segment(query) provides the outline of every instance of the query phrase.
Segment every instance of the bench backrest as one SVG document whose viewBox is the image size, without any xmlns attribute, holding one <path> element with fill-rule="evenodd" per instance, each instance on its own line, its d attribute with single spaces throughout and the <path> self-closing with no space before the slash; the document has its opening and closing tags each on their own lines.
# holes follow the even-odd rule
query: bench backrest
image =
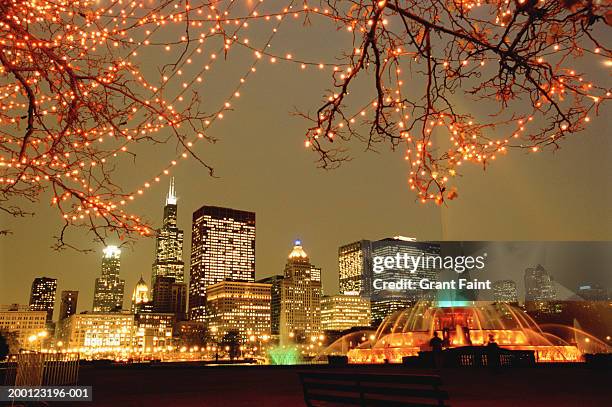
<svg viewBox="0 0 612 407">
<path fill-rule="evenodd" d="M 305 402 L 309 407 L 322 404 L 331 405 L 384 406 L 447 406 L 448 393 L 440 389 L 442 382 L 439 376 L 431 375 L 388 374 L 370 373 L 321 372 L 300 372 L 300 378 L 303 388 Z"/>
</svg>

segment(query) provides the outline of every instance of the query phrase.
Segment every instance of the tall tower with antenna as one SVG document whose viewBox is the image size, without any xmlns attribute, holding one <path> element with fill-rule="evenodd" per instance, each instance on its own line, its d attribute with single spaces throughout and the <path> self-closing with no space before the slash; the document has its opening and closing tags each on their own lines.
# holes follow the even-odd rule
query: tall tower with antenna
<svg viewBox="0 0 612 407">
<path fill-rule="evenodd" d="M 171 178 L 163 212 L 163 218 L 162 227 L 157 230 L 155 258 L 152 268 L 152 281 L 151 286 L 154 287 L 157 277 L 169 277 L 174 279 L 176 283 L 184 283 L 184 277 L 183 245 L 184 233 L 177 225 L 177 200 L 174 178 Z"/>
</svg>

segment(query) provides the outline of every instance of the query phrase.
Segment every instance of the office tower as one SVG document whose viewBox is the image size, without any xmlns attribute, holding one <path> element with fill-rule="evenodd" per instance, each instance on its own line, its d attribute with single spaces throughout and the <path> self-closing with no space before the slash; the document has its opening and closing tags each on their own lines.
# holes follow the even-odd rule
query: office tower
<svg viewBox="0 0 612 407">
<path fill-rule="evenodd" d="M 271 318 L 270 306 L 271 294 L 271 285 L 262 283 L 230 281 L 223 281 L 212 285 L 207 288 L 207 313 L 206 317 L 211 334 L 218 340 L 222 339 L 224 335 L 230 331 L 237 331 L 242 340 L 249 340 L 249 338 L 262 339 L 270 336 Z"/>
<path fill-rule="evenodd" d="M 370 326 L 371 320 L 371 313 L 369 301 L 361 296 L 355 295 L 336 295 L 334 296 L 323 296 L 321 300 L 321 326 L 323 330 L 330 330 L 341 331 L 356 327 L 366 327 Z"/>
<path fill-rule="evenodd" d="M 552 278 L 542 265 L 538 265 L 534 268 L 527 268 L 524 275 L 525 289 L 525 301 L 550 301 L 556 299 L 556 291 Z"/>
<path fill-rule="evenodd" d="M 284 278 L 284 275 L 275 275 L 269 277 L 258 280 L 257 283 L 271 284 L 271 299 L 270 303 L 271 315 L 271 335 L 278 336 L 280 333 L 280 324 L 281 302 L 281 283 Z"/>
<path fill-rule="evenodd" d="M 174 182 L 174 178 L 172 178 L 164 207 L 162 227 L 157 230 L 155 260 L 152 267 L 152 276 L 151 287 L 155 286 L 155 281 L 157 277 L 169 277 L 174 278 L 175 282 L 180 283 L 184 282 L 183 240 L 184 236 L 183 230 L 179 229 L 177 225 L 177 200 Z"/>
<path fill-rule="evenodd" d="M 160 347 L 165 349 L 173 344 L 173 330 L 175 322 L 175 315 L 170 313 L 141 312 L 135 315 L 135 322 L 134 345 L 141 353 L 155 353 Z"/>
<path fill-rule="evenodd" d="M 391 268 L 387 268 L 379 274 L 369 270 L 372 276 L 368 278 L 372 283 L 368 288 L 371 301 L 375 302 L 393 300 L 410 300 L 415 301 L 423 298 L 427 295 L 426 291 L 420 289 L 399 291 L 382 288 L 385 282 L 395 282 L 405 280 L 412 280 L 417 288 L 420 281 L 425 278 L 431 281 L 437 281 L 438 271 L 434 261 L 421 261 L 416 269 L 409 267 L 397 268 L 396 264 Z M 440 256 L 440 247 L 439 243 L 418 242 L 413 238 L 398 236 L 371 242 L 373 263 L 376 258 L 398 257 L 419 258 L 434 258 Z"/>
<path fill-rule="evenodd" d="M 85 313 L 75 314 L 65 319 L 60 326 L 58 339 L 62 341 L 64 349 L 73 352 L 98 352 L 103 351 L 109 353 L 119 353 L 124 352 L 133 345 L 135 322 L 135 315 L 127 312 L 105 313 L 93 312 L 95 313 Z"/>
<path fill-rule="evenodd" d="M 60 314 L 58 320 L 61 321 L 70 316 L 76 313 L 77 307 L 78 296 L 79 292 L 77 291 L 71 291 L 65 290 L 61 292 Z"/>
<path fill-rule="evenodd" d="M 153 309 L 157 313 L 171 313 L 175 315 L 175 319 L 178 321 L 185 319 L 185 315 L 187 292 L 187 288 L 185 283 L 178 283 L 171 277 L 161 277 L 161 276 L 156 279 L 153 289 L 154 305 Z"/>
<path fill-rule="evenodd" d="M 41 334 L 47 334 L 46 326 L 48 314 L 46 310 L 32 311 L 29 306 L 14 304 L 0 306 L 0 332 L 4 332 L 15 333 L 20 346 L 25 349 L 32 345 L 28 340 L 31 337 L 40 337 Z"/>
<path fill-rule="evenodd" d="M 123 305 L 123 301 L 125 281 L 119 278 L 121 250 L 115 246 L 108 246 L 103 251 L 104 255 L 102 260 L 101 277 L 96 279 L 95 284 L 93 307 L 93 311 L 98 312 L 110 312 L 122 310 Z"/>
<path fill-rule="evenodd" d="M 559 307 L 555 307 L 556 291 L 552 277 L 542 265 L 538 265 L 534 268 L 527 268 L 524 275 L 525 291 L 525 303 L 527 310 L 532 311 L 552 312 Z"/>
<path fill-rule="evenodd" d="M 516 284 L 513 280 L 500 280 L 492 283 L 493 296 L 493 300 L 497 302 L 518 303 L 518 294 Z"/>
<path fill-rule="evenodd" d="M 204 321 L 206 310 L 206 291 L 208 286 L 227 279 L 237 281 L 254 282 L 255 266 L 255 213 L 233 209 L 209 206 L 204 206 L 193 213 L 192 224 L 192 239 L 189 296 L 189 309 L 190 319 Z"/>
<path fill-rule="evenodd" d="M 339 289 L 340 293 L 357 293 L 364 297 L 369 298 L 371 285 L 372 270 L 371 257 L 371 242 L 367 240 L 362 240 L 339 247 L 338 252 L 339 282 Z"/>
<path fill-rule="evenodd" d="M 308 256 L 302 247 L 301 242 L 297 240 L 288 258 L 284 272 L 284 278 L 281 283 L 280 339 L 281 343 L 286 343 L 291 341 L 302 342 L 313 336 L 321 334 L 321 311 L 320 307 L 321 293 L 320 270 L 311 264 Z M 317 271 L 313 273 L 313 269 L 319 270 L 319 279 L 317 279 Z"/>
<path fill-rule="evenodd" d="M 50 323 L 53 319 L 53 314 L 55 302 L 57 285 L 57 280 L 53 278 L 44 277 L 34 278 L 31 288 L 29 308 L 33 311 L 45 311 L 47 314 L 46 320 Z"/>
<path fill-rule="evenodd" d="M 141 277 L 133 291 L 132 300 L 132 304 L 131 309 L 132 313 L 136 313 L 140 312 L 142 308 L 147 306 L 150 301 L 150 295 L 149 288 L 145 282 L 142 276 Z"/>
<path fill-rule="evenodd" d="M 398 311 L 404 310 L 414 305 L 415 303 L 414 299 L 409 299 L 397 297 L 398 298 L 393 298 L 380 300 L 376 301 L 371 301 L 371 310 L 372 326 L 379 326 L 385 318 L 393 314 Z"/>
</svg>

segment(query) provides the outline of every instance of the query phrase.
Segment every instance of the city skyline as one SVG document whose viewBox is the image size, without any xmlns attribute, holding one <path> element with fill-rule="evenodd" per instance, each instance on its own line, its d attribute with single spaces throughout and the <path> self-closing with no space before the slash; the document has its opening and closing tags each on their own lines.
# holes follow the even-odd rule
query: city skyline
<svg viewBox="0 0 612 407">
<path fill-rule="evenodd" d="M 322 274 L 327 282 L 323 284 L 323 291 L 324 295 L 333 295 L 341 292 L 338 289 L 338 276 L 339 278 L 338 258 L 336 258 L 336 265 L 330 270 L 323 269 L 323 273 Z M 282 273 L 282 271 L 276 270 L 271 271 L 265 275 L 260 274 L 257 270 L 259 267 L 256 266 L 256 273 L 255 279 L 260 279 Z M 86 311 L 87 310 L 92 310 L 86 306 L 87 300 L 80 300 L 79 305 L 78 312 Z M 81 292 L 81 298 L 87 298 L 89 295 L 87 287 L 81 287 L 75 290 Z M 124 291 L 129 294 L 136 285 L 135 281 L 133 285 L 127 282 L 126 281 Z M 130 295 L 124 295 L 123 309 L 129 309 Z M 71 284 L 69 283 L 65 286 L 62 285 L 67 283 L 64 281 L 60 281 L 57 291 L 63 291 Z M 124 259 L 128 258 L 131 252 L 128 248 L 126 256 L 121 256 L 120 260 L 122 263 Z M 170 198 L 173 199 L 174 215 L 176 215 L 176 197 L 174 196 Z M 165 212 L 168 206 L 168 198 L 172 193 L 172 192 L 166 195 L 166 199 Z M 125 278 L 127 273 L 122 266 L 121 277 Z M 522 274 L 521 273 L 520 278 L 518 274 L 514 279 L 519 283 L 522 278 Z M 144 275 L 146 280 L 149 276 L 144 273 L 138 275 L 137 279 Z M 59 297 L 56 301 L 55 309 L 59 309 Z M 3 301 L 6 303 L 20 303 L 20 301 Z M 587 279 L 586 279 L 580 283 L 593 282 Z M 531 266 L 536 267 L 539 263 L 528 264 Z M 99 263 L 100 259 L 100 253 L 96 253 Z M 104 254 L 108 248 L 105 248 L 101 250 Z M 568 287 L 573 291 L 577 287 Z M 174 185 L 171 186 L 171 191 L 173 191 Z M 46 273 L 50 276 L 54 275 L 51 273 Z M 189 235 L 186 240 L 191 240 Z M 285 247 L 290 246 L 286 242 Z M 328 284 L 330 280 L 332 280 L 332 284 Z M 154 287 L 148 287 L 152 291 Z M 343 245 L 338 245 L 339 249 Z M 282 260 L 282 255 L 278 257 Z M 523 294 L 520 299 L 524 298 Z M 520 269 L 520 273 L 524 272 Z M 279 254 L 281 249 L 278 249 Z M 189 275 L 186 269 L 186 274 Z M 604 286 L 607 283 L 603 282 Z M 513 270 L 516 272 L 519 270 Z M 99 268 L 97 272 L 99 273 Z"/>
</svg>

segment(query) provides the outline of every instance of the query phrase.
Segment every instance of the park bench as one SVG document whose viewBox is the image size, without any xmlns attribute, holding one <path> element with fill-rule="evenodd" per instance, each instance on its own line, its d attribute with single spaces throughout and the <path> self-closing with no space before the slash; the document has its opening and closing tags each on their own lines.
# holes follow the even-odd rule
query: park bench
<svg viewBox="0 0 612 407">
<path fill-rule="evenodd" d="M 304 395 L 304 399 L 308 407 L 323 406 L 338 406 L 345 405 L 390 407 L 395 406 L 417 407 L 436 406 L 447 406 L 448 393 L 440 389 L 442 382 L 440 376 L 430 375 L 420 375 L 373 373 L 356 373 L 338 372 L 310 371 L 299 373 Z"/>
</svg>

